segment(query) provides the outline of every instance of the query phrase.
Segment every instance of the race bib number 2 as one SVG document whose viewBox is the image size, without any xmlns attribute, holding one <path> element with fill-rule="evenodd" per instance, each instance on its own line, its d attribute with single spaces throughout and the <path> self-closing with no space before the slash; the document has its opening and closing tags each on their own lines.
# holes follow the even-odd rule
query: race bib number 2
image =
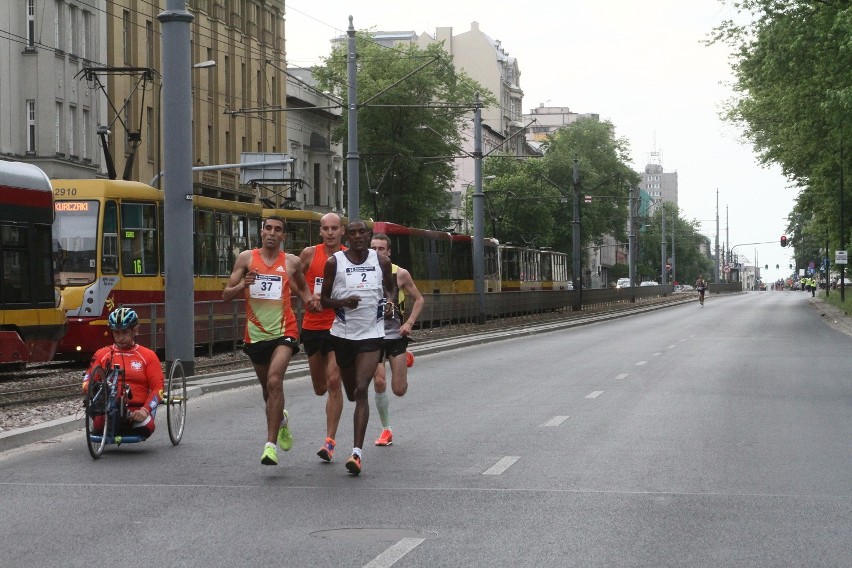
<svg viewBox="0 0 852 568">
<path fill-rule="evenodd" d="M 375 266 L 355 266 L 346 268 L 346 285 L 347 289 L 354 290 L 375 289 L 380 287 L 379 273 Z"/>
<path fill-rule="evenodd" d="M 283 280 L 281 276 L 271 275 L 267 275 L 257 274 L 254 282 L 249 288 L 251 298 L 262 299 L 280 300 L 282 296 Z"/>
</svg>

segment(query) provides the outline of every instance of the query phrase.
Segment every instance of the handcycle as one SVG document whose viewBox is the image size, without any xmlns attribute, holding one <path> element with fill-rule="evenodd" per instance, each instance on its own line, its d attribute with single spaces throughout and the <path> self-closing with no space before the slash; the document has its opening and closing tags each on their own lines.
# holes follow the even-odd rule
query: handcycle
<svg viewBox="0 0 852 568">
<path fill-rule="evenodd" d="M 93 459 L 97 459 L 101 456 L 107 444 L 137 443 L 143 441 L 144 437 L 137 435 L 122 435 L 118 433 L 121 422 L 127 419 L 128 413 L 127 401 L 132 399 L 132 393 L 125 380 L 124 370 L 120 365 L 116 364 L 105 367 L 97 366 L 91 372 L 84 400 L 85 430 L 88 450 Z M 186 421 L 187 397 L 186 379 L 183 366 L 180 360 L 174 360 L 170 367 L 165 386 L 165 391 L 160 393 L 161 402 L 159 406 L 166 406 L 166 411 L 169 437 L 173 445 L 178 445 L 183 435 Z"/>
</svg>

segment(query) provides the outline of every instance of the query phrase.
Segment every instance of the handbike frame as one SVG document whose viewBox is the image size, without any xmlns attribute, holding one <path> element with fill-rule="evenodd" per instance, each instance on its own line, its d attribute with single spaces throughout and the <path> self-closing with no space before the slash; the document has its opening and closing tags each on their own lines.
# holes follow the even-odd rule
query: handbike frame
<svg viewBox="0 0 852 568">
<path fill-rule="evenodd" d="M 108 365 L 106 369 L 97 365 L 91 372 L 84 402 L 86 440 L 88 449 L 93 459 L 98 459 L 102 454 L 107 444 L 136 443 L 145 440 L 141 435 L 115 435 L 120 420 L 127 416 L 127 406 L 125 397 L 128 392 L 123 369 L 118 365 Z M 174 360 L 170 367 L 165 392 L 160 392 L 161 404 L 166 406 L 169 436 L 173 445 L 179 444 L 185 428 L 187 397 L 185 374 L 180 360 Z M 95 419 L 99 416 L 106 416 L 103 425 L 95 429 Z"/>
</svg>

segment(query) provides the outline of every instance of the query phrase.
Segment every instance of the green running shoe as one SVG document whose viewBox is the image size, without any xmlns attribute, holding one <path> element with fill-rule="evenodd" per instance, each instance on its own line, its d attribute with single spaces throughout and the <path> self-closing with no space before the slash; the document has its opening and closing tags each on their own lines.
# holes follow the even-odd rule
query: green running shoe
<svg viewBox="0 0 852 568">
<path fill-rule="evenodd" d="M 281 449 L 285 451 L 289 451 L 292 448 L 293 442 L 292 436 L 289 427 L 289 421 L 288 412 L 285 408 L 283 412 L 283 417 L 278 435 L 278 444 Z"/>
<path fill-rule="evenodd" d="M 278 463 L 277 452 L 275 446 L 271 444 L 266 444 L 264 447 L 264 451 L 262 456 L 261 463 L 264 465 L 277 465 Z"/>
</svg>

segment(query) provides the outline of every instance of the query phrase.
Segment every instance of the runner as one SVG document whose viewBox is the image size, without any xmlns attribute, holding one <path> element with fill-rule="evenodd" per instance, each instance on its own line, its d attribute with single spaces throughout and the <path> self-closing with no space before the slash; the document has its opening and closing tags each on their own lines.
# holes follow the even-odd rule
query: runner
<svg viewBox="0 0 852 568">
<path fill-rule="evenodd" d="M 298 328 L 291 304 L 291 282 L 307 310 L 315 309 L 302 272 L 299 257 L 283 252 L 280 247 L 284 239 L 284 219 L 272 215 L 264 220 L 261 233 L 262 247 L 241 252 L 237 258 L 227 286 L 223 291 L 223 301 L 230 302 L 243 291 L 246 301 L 246 325 L 244 350 L 251 360 L 261 386 L 266 408 L 267 438 L 261 460 L 263 465 L 276 465 L 278 460 L 275 442 L 286 452 L 293 446 L 283 389 L 284 374 L 292 356 L 298 352 Z"/>
<path fill-rule="evenodd" d="M 341 379 L 348 399 L 356 403 L 353 417 L 354 429 L 354 443 L 351 457 L 346 463 L 347 471 L 357 476 L 362 470 L 362 451 L 369 415 L 368 389 L 376 368 L 382 357 L 385 315 L 396 297 L 397 291 L 394 285 L 390 260 L 369 249 L 370 231 L 361 220 L 348 223 L 346 232 L 350 249 L 336 253 L 328 259 L 325 268 L 321 296 L 322 306 L 335 309 L 335 318 L 331 330 L 335 356 L 341 372 Z"/>
</svg>

